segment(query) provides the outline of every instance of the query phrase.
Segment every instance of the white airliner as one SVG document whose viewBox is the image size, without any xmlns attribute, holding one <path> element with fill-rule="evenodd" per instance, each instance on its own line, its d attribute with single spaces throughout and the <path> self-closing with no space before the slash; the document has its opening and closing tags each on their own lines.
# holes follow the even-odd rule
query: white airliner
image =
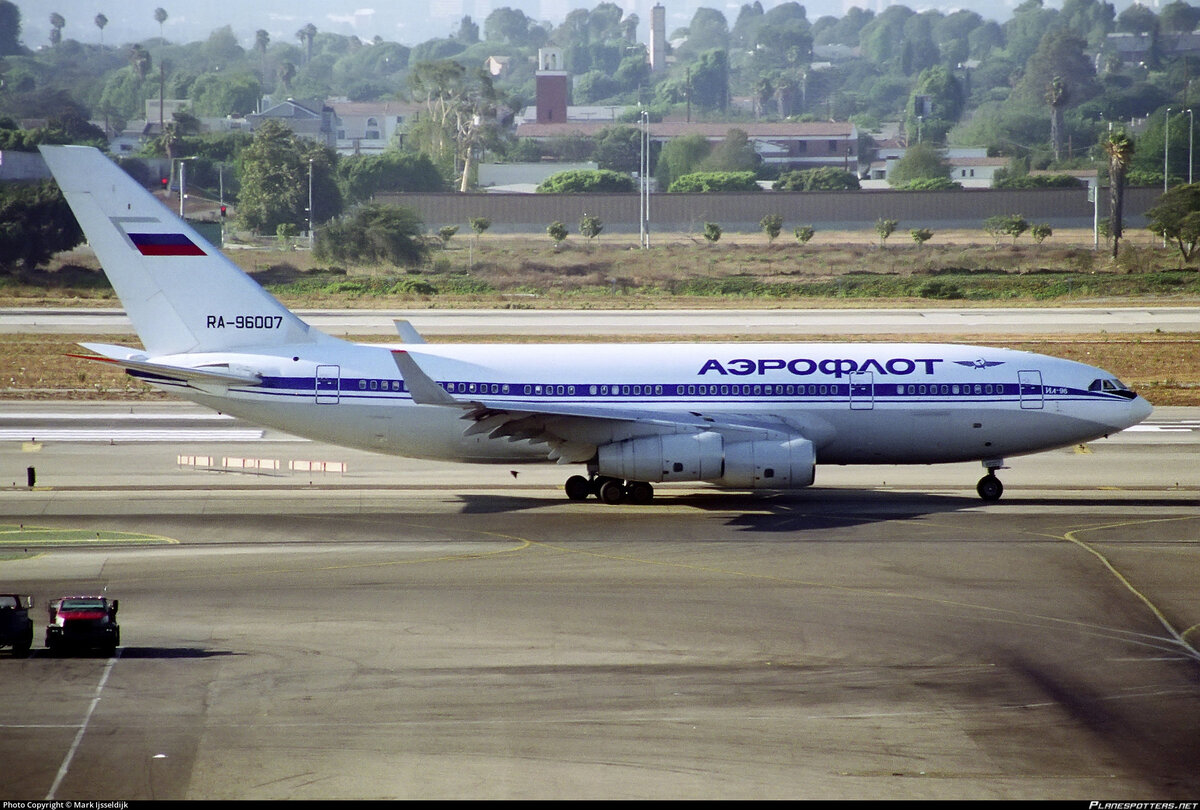
<svg viewBox="0 0 1200 810">
<path fill-rule="evenodd" d="M 1110 373 L 1076 362 L 1021 351 L 943 344 L 869 343 L 506 345 L 429 345 L 402 322 L 400 345 L 357 345 L 326 335 L 300 320 L 112 162 L 92 147 L 42 146 L 41 151 L 145 346 L 141 349 L 88 343 L 84 347 L 150 385 L 242 419 L 320 441 L 402 456 L 484 463 L 544 460 L 585 465 L 587 475 L 571 475 L 564 488 L 572 500 L 649 502 L 656 482 L 705 482 L 736 489 L 791 489 L 813 484 L 816 464 L 922 464 L 978 460 L 987 471 L 976 487 L 984 500 L 998 500 L 1003 488 L 995 474 L 1006 458 L 1094 440 L 1136 424 L 1151 414 L 1151 406 Z"/>
</svg>

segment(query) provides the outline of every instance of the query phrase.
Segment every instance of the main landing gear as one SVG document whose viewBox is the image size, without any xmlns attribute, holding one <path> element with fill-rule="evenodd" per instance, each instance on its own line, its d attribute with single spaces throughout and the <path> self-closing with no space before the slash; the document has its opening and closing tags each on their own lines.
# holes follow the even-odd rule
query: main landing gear
<svg viewBox="0 0 1200 810">
<path fill-rule="evenodd" d="M 996 469 L 1004 469 L 1002 460 L 991 460 L 982 462 L 988 473 L 977 482 L 977 491 L 981 499 L 990 502 L 998 501 L 1003 493 L 1003 484 L 996 475 Z"/>
<path fill-rule="evenodd" d="M 649 503 L 653 498 L 653 486 L 647 482 L 629 481 L 603 476 L 593 476 L 589 478 L 579 475 L 569 477 L 565 484 L 565 491 L 569 500 L 582 501 L 593 495 L 604 503 L 613 504 L 624 502 L 639 504 Z"/>
</svg>

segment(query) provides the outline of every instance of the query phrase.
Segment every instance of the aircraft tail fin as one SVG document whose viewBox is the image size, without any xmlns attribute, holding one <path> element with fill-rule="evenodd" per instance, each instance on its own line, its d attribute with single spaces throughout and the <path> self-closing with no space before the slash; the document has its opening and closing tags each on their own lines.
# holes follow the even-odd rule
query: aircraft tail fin
<svg viewBox="0 0 1200 810">
<path fill-rule="evenodd" d="M 229 350 L 334 340 L 303 322 L 125 172 L 95 148 L 76 146 L 41 146 L 43 156 L 148 352 L 153 355 Z"/>
</svg>

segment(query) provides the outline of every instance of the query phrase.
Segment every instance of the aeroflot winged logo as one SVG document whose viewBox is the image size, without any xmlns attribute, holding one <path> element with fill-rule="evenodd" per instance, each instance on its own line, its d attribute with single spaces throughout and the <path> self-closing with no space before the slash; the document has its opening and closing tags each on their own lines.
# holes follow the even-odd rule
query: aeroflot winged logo
<svg viewBox="0 0 1200 810">
<path fill-rule="evenodd" d="M 971 361 L 952 361 L 957 364 L 968 368 L 983 369 L 990 368 L 995 366 L 1002 365 L 1004 361 L 987 361 L 982 359 Z"/>
</svg>

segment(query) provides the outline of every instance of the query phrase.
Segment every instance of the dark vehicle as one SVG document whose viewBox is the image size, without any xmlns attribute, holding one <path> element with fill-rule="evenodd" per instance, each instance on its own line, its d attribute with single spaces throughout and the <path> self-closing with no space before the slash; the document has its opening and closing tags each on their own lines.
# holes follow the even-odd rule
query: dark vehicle
<svg viewBox="0 0 1200 810">
<path fill-rule="evenodd" d="M 99 649 L 111 655 L 120 643 L 120 630 L 116 620 L 119 600 L 110 600 L 102 596 L 69 596 L 48 603 L 49 625 L 46 632 L 45 645 L 52 653 L 67 649 Z"/>
<path fill-rule="evenodd" d="M 0 647 L 10 646 L 14 656 L 23 656 L 30 650 L 33 638 L 33 620 L 29 618 L 28 612 L 33 603 L 31 596 L 12 594 L 0 594 Z"/>
</svg>

